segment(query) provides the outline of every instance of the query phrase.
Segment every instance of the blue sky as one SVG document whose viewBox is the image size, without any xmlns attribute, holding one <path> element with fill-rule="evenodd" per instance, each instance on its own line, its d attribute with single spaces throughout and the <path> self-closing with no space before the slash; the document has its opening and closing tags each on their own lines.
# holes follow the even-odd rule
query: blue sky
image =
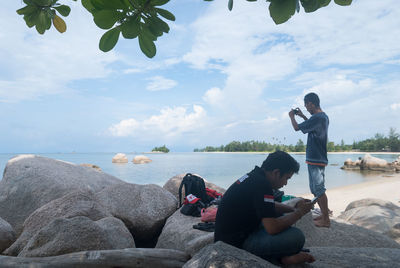
<svg viewBox="0 0 400 268">
<path fill-rule="evenodd" d="M 299 138 L 306 140 L 305 135 L 293 131 L 287 114 L 290 109 L 297 106 L 303 108 L 303 95 L 312 91 L 320 95 L 322 108 L 330 118 L 329 140 L 339 143 L 342 139 L 347 143 L 371 137 L 377 132 L 387 134 L 391 126 L 400 131 L 400 9 L 397 1 L 355 0 L 351 7 L 341 7 L 334 4 L 310 14 L 305 14 L 302 10 L 283 25 L 275 25 L 269 15 L 266 1 L 251 2 L 236 1 L 232 13 L 227 10 L 227 1 L 173 0 L 165 6 L 176 15 L 177 20 L 170 24 L 171 32 L 157 40 L 157 55 L 150 60 L 140 52 L 137 41 L 121 39 L 112 52 L 104 53 L 98 49 L 98 42 L 104 31 L 95 26 L 89 13 L 78 3 L 66 1 L 73 8 L 70 16 L 66 18 L 67 32 L 61 35 L 53 28 L 42 36 L 26 26 L 22 18 L 14 11 L 24 6 L 20 1 L 7 1 L 0 6 L 0 153 L 89 152 L 143 152 L 164 144 L 173 151 L 189 151 L 209 145 L 218 146 L 232 141 L 261 140 L 269 142 L 276 138 L 282 142 L 295 144 Z"/>
</svg>

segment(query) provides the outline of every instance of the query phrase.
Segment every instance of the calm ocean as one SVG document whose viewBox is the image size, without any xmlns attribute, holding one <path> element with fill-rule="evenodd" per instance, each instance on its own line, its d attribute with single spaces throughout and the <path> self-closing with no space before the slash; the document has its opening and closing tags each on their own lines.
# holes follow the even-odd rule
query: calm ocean
<svg viewBox="0 0 400 268">
<path fill-rule="evenodd" d="M 262 161 L 267 157 L 267 153 L 191 153 L 146 154 L 153 161 L 148 164 L 136 165 L 131 162 L 124 164 L 113 164 L 111 161 L 115 153 L 68 153 L 38 154 L 47 157 L 62 160 L 78 164 L 87 163 L 98 165 L 103 171 L 123 180 L 128 182 L 140 184 L 157 184 L 161 186 L 170 178 L 178 174 L 189 172 L 198 174 L 208 180 L 222 187 L 227 188 L 238 178 L 252 169 L 257 165 L 261 165 Z M 331 188 L 359 183 L 364 181 L 378 179 L 391 174 L 385 174 L 372 172 L 346 171 L 340 169 L 346 159 L 350 157 L 353 161 L 360 157 L 364 156 L 364 154 L 328 154 L 329 164 L 326 169 L 326 184 L 327 188 Z M 295 174 L 289 182 L 283 189 L 285 193 L 294 195 L 299 194 L 308 193 L 308 179 L 307 168 L 305 162 L 305 155 L 301 154 L 294 154 L 293 156 L 301 165 L 299 174 Z M 3 171 L 8 160 L 17 154 L 0 154 L 0 169 Z M 385 159 L 392 162 L 399 156 L 395 154 L 383 154 L 373 155 L 374 156 Z M 136 154 L 126 154 L 129 160 L 131 161 Z"/>
</svg>

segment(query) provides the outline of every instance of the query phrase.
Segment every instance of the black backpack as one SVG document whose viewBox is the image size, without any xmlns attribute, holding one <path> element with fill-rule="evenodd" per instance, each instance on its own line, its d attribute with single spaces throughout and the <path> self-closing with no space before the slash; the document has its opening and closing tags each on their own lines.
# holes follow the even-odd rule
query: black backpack
<svg viewBox="0 0 400 268">
<path fill-rule="evenodd" d="M 185 190 L 185 196 L 187 196 L 191 194 L 199 198 L 202 202 L 202 203 L 206 205 L 213 200 L 213 198 L 206 194 L 206 188 L 204 180 L 200 177 L 192 174 L 191 173 L 187 173 L 183 178 L 179 188 L 179 207 L 183 206 L 182 205 L 182 189 L 184 186 Z"/>
</svg>

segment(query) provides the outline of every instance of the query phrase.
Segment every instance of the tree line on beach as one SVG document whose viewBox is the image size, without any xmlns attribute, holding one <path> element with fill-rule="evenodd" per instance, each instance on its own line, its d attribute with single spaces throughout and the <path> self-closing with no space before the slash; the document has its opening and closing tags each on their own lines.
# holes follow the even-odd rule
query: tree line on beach
<svg viewBox="0 0 400 268">
<path fill-rule="evenodd" d="M 386 137 L 384 134 L 377 133 L 374 137 L 357 142 L 355 141 L 351 144 L 346 144 L 342 139 L 340 144 L 336 144 L 332 141 L 328 142 L 327 147 L 328 152 L 343 152 L 352 151 L 375 152 L 385 151 L 388 152 L 400 152 L 400 135 L 394 128 L 390 128 L 389 133 Z M 287 152 L 305 152 L 306 146 L 304 142 L 300 139 L 298 141 L 295 145 L 290 144 L 290 145 L 283 144 L 278 138 L 272 138 L 273 142 L 259 141 L 246 141 L 242 142 L 238 141 L 233 141 L 225 145 L 215 147 L 211 146 L 207 146 L 201 149 L 196 148 L 193 152 L 269 152 L 277 150 L 281 150 Z"/>
</svg>

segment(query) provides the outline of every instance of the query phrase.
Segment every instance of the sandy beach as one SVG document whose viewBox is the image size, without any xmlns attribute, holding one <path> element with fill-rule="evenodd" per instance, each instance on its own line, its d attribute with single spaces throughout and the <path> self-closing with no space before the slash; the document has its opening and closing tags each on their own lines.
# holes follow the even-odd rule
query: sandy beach
<svg viewBox="0 0 400 268">
<path fill-rule="evenodd" d="M 346 207 L 350 202 L 366 198 L 373 198 L 385 200 L 390 201 L 400 207 L 400 173 L 396 174 L 391 174 L 381 179 L 336 188 L 328 189 L 326 193 L 328 197 L 329 207 L 333 212 L 333 216 L 335 217 L 339 216 L 341 212 L 345 210 Z M 313 197 L 311 194 L 303 194 L 302 197 L 310 199 Z"/>
</svg>

